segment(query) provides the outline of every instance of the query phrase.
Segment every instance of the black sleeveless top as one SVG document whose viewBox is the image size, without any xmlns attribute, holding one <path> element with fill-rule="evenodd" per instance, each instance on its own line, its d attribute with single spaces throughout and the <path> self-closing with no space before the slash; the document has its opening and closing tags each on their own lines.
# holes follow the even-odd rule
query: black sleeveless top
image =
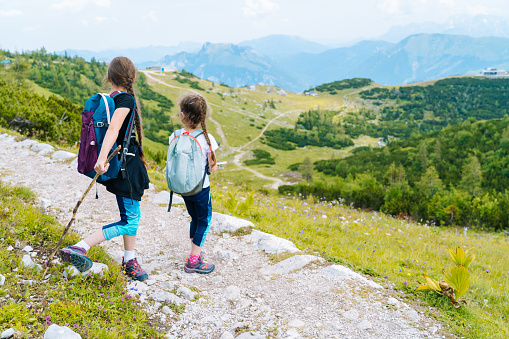
<svg viewBox="0 0 509 339">
<path fill-rule="evenodd" d="M 144 190 L 149 188 L 149 180 L 147 171 L 141 160 L 139 153 L 139 145 L 135 137 L 133 135 L 130 145 L 128 145 L 128 153 L 133 154 L 135 156 L 127 155 L 126 160 L 126 165 L 127 173 L 126 178 L 123 178 L 121 172 L 116 179 L 109 180 L 103 183 L 108 191 L 118 196 L 140 201 L 144 193 Z M 122 145 L 129 123 L 133 113 L 134 100 L 130 95 L 123 93 L 114 96 L 115 108 L 129 108 L 130 110 L 123 123 L 117 138 L 117 145 Z"/>
</svg>

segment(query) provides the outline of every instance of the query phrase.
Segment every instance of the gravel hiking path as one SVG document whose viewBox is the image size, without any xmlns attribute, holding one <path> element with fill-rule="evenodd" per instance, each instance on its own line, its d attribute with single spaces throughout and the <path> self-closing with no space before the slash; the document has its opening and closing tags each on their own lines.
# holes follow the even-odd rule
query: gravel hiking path
<svg viewBox="0 0 509 339">
<path fill-rule="evenodd" d="M 204 248 L 207 261 L 216 264 L 216 270 L 208 275 L 188 274 L 183 272 L 184 260 L 190 249 L 188 235 L 189 219 L 183 205 L 175 205 L 169 214 L 166 205 L 159 202 L 160 193 L 150 188 L 141 201 L 142 216 L 138 233 L 136 252 L 141 264 L 151 275 L 145 283 L 130 283 L 126 288 L 136 288 L 151 317 L 166 325 L 163 335 L 169 338 L 399 338 L 443 338 L 451 336 L 443 332 L 440 324 L 424 315 L 424 310 L 408 305 L 390 290 L 342 266 L 329 264 L 321 258 L 308 255 L 296 255 L 275 265 L 255 245 L 254 233 L 240 238 L 227 233 L 217 234 L 209 232 Z M 28 187 L 34 191 L 46 212 L 56 217 L 64 227 L 72 215 L 71 211 L 91 180 L 75 171 L 74 163 L 52 159 L 56 155 L 48 151 L 34 152 L 31 139 L 19 142 L 7 134 L 0 134 L 0 179 L 5 182 Z M 92 191 L 80 207 L 73 229 L 84 236 L 104 225 L 118 219 L 115 197 L 99 185 L 99 200 Z M 120 237 L 101 244 L 118 262 L 124 252 Z M 170 301 L 185 305 L 184 313 L 176 314 L 165 305 Z M 216 190 L 229 188 L 211 187 Z"/>
</svg>

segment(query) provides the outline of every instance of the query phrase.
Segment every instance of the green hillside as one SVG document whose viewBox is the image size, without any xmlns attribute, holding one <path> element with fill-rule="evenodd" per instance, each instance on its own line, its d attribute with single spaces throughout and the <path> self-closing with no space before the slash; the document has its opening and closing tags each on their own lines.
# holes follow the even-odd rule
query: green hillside
<svg viewBox="0 0 509 339">
<path fill-rule="evenodd" d="M 382 86 L 363 80 L 341 81 L 317 87 L 317 97 L 289 92 L 282 93 L 279 88 L 263 85 L 247 88 L 233 88 L 198 78 L 187 72 L 157 72 L 142 70 L 136 84 L 147 138 L 145 145 L 152 167 L 150 171 L 151 181 L 159 188 L 165 188 L 164 163 L 168 135 L 178 126 L 176 99 L 189 92 L 198 92 L 208 100 L 213 111 L 207 127 L 221 144 L 218 154 L 218 161 L 229 161 L 226 166 L 211 177 L 213 187 L 223 187 L 214 191 L 215 210 L 249 219 L 260 229 L 291 240 L 302 250 L 321 255 L 329 261 L 348 265 L 382 283 L 388 282 L 402 298 L 409 298 L 424 306 L 426 313 L 450 325 L 443 330 L 469 338 L 507 338 L 507 299 L 508 269 L 506 261 L 507 236 L 492 231 L 509 227 L 509 195 L 506 191 L 509 175 L 509 119 L 506 115 L 508 80 L 492 80 L 469 77 L 446 79 L 409 86 Z M 85 98 L 101 90 L 98 70 L 105 70 L 105 65 L 85 63 L 83 70 L 76 68 L 81 62 L 78 58 L 43 56 L 43 60 L 51 60 L 55 71 L 42 71 L 48 66 L 40 60 L 40 52 L 14 55 L 0 51 L 0 60 L 9 59 L 13 64 L 0 67 L 0 125 L 5 128 L 13 128 L 28 136 L 73 145 L 80 122 L 79 114 Z M 469 304 L 457 309 L 438 294 L 415 292 L 415 286 L 423 281 L 422 273 L 440 279 L 445 263 L 450 259 L 445 249 L 454 247 L 473 248 L 477 257 L 471 269 L 470 288 L 465 296 Z M 74 71 L 74 79 L 84 79 L 75 91 L 66 91 L 59 73 Z M 255 203 L 245 211 L 234 208 L 254 190 Z M 37 73 L 42 74 L 39 82 L 30 76 Z M 457 226 L 469 226 L 468 233 Z M 278 185 L 281 196 L 272 189 Z M 386 213 L 371 213 L 375 209 Z"/>
</svg>

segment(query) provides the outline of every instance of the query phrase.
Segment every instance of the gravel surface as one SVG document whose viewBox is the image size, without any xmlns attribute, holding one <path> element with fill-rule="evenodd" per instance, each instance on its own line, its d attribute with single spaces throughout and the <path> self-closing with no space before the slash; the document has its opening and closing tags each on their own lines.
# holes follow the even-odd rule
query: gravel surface
<svg viewBox="0 0 509 339">
<path fill-rule="evenodd" d="M 232 236 L 228 233 L 218 234 L 209 233 L 204 248 L 207 261 L 216 264 L 216 270 L 208 275 L 186 274 L 183 270 L 184 260 L 190 249 L 188 218 L 184 205 L 175 205 L 169 213 L 155 190 L 150 188 L 141 201 L 142 214 L 136 248 L 137 258 L 151 277 L 143 283 L 130 283 L 126 288 L 132 293 L 139 293 L 150 315 L 166 325 L 169 330 L 163 334 L 170 338 L 401 338 L 443 338 L 442 326 L 434 320 L 424 316 L 422 312 L 394 297 L 392 291 L 344 267 L 325 262 L 322 258 L 299 254 L 275 265 L 269 261 L 266 253 L 260 251 L 252 235 L 241 238 Z M 62 225 L 67 224 L 77 201 L 90 183 L 90 179 L 75 171 L 75 162 L 56 160 L 52 155 L 54 151 L 44 147 L 35 147 L 32 141 L 17 142 L 8 134 L 0 134 L 0 180 L 13 184 L 27 186 L 37 194 L 41 207 L 58 218 Z M 95 199 L 95 189 L 91 191 L 80 208 L 73 228 L 84 236 L 104 225 L 118 219 L 115 197 L 99 185 L 98 190 L 99 199 Z M 101 244 L 119 262 L 123 253 L 122 237 Z M 167 305 L 171 302 L 186 305 L 183 313 L 175 314 Z"/>
</svg>

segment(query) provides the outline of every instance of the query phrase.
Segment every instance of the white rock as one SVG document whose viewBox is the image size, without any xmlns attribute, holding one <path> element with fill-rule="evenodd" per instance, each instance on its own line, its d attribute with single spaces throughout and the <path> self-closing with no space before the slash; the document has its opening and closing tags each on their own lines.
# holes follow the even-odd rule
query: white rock
<svg viewBox="0 0 509 339">
<path fill-rule="evenodd" d="M 128 292 L 127 293 L 127 294 L 132 296 L 137 295 L 145 293 L 149 288 L 144 282 L 137 281 L 133 281 L 127 285 L 126 288 Z M 157 300 L 160 301 L 162 300 Z"/>
<path fill-rule="evenodd" d="M 82 273 L 82 276 L 86 277 L 89 273 L 98 274 L 102 276 L 104 272 L 108 271 L 109 269 L 110 268 L 106 265 L 102 263 L 99 263 L 93 262 L 92 267 L 88 270 Z"/>
<path fill-rule="evenodd" d="M 292 319 L 288 324 L 289 327 L 294 327 L 298 328 L 306 326 L 305 325 L 305 324 L 302 320 L 298 319 Z"/>
<path fill-rule="evenodd" d="M 157 204 L 162 204 L 167 205 L 169 204 L 170 196 L 170 192 L 164 190 L 153 196 L 152 201 Z M 182 197 L 177 194 L 174 193 L 173 196 L 172 205 L 184 204 L 185 203 Z"/>
<path fill-rule="evenodd" d="M 48 151 L 51 152 L 54 150 L 54 147 L 48 144 L 44 143 L 36 143 L 31 146 L 30 149 L 35 152 L 43 152 L 48 153 Z"/>
<path fill-rule="evenodd" d="M 236 286 L 230 285 L 225 289 L 224 294 L 227 300 L 238 300 L 240 297 L 240 289 Z"/>
<path fill-rule="evenodd" d="M 295 338 L 299 338 L 300 336 L 300 335 L 296 328 L 292 328 L 287 331 L 286 330 L 286 334 L 287 338 L 291 339 Z"/>
<path fill-rule="evenodd" d="M 184 304 L 186 302 L 181 298 L 180 298 L 174 294 L 164 291 L 160 291 L 150 295 L 155 300 L 161 302 L 173 303 L 174 302 L 178 305 Z"/>
<path fill-rule="evenodd" d="M 226 331 L 221 335 L 220 339 L 234 339 L 235 337 L 230 332 Z"/>
<path fill-rule="evenodd" d="M 245 237 L 245 241 L 252 242 L 257 249 L 263 252 L 270 254 L 275 254 L 287 252 L 295 253 L 300 251 L 291 241 L 263 232 L 257 230 L 253 230 L 251 234 Z"/>
<path fill-rule="evenodd" d="M 70 266 L 66 268 L 65 268 L 63 273 L 63 277 L 68 279 L 76 276 L 82 273 L 74 266 Z"/>
<path fill-rule="evenodd" d="M 215 276 L 213 277 L 208 281 L 216 283 L 221 283 L 223 280 L 224 279 L 220 276 Z"/>
<path fill-rule="evenodd" d="M 240 335 L 235 338 L 237 339 L 265 339 L 266 337 L 259 334 L 260 333 L 253 332 L 249 331 L 251 332 L 245 332 Z"/>
<path fill-rule="evenodd" d="M 165 305 L 164 307 L 163 305 L 162 312 L 163 314 L 170 315 L 174 315 L 174 313 L 169 307 Z"/>
<path fill-rule="evenodd" d="M 35 267 L 35 263 L 31 258 L 29 254 L 27 254 L 23 256 L 21 264 L 25 267 L 30 269 L 34 267 Z"/>
<path fill-rule="evenodd" d="M 55 324 L 51 324 L 48 328 L 45 333 L 43 339 L 81 339 L 81 336 L 77 333 L 76 333 L 69 328 L 65 326 L 59 326 Z"/>
<path fill-rule="evenodd" d="M 248 227 L 254 227 L 254 224 L 250 221 L 231 216 L 215 212 L 213 212 L 210 224 L 210 231 L 218 234 L 224 232 L 236 232 L 239 228 Z"/>
<path fill-rule="evenodd" d="M 251 302 L 249 299 L 240 299 L 237 303 L 237 308 L 245 308 L 251 306 L 252 303 Z"/>
<path fill-rule="evenodd" d="M 151 183 L 149 183 L 149 190 L 154 190 L 155 189 L 155 185 Z"/>
<path fill-rule="evenodd" d="M 227 260 L 225 261 L 237 260 L 238 258 L 238 254 L 232 251 L 226 250 L 223 249 L 218 247 L 214 247 L 212 251 L 213 255 L 219 260 Z"/>
<path fill-rule="evenodd" d="M 25 246 L 22 250 L 22 251 L 29 252 L 33 251 L 33 248 L 30 246 L 29 245 Z"/>
<path fill-rule="evenodd" d="M 373 326 L 371 322 L 367 320 L 363 320 L 357 326 L 359 329 L 364 330 L 371 329 Z"/>
<path fill-rule="evenodd" d="M 4 277 L 1 273 L 0 275 L 0 286 L 3 286 L 4 284 L 6 279 L 5 276 Z"/>
<path fill-rule="evenodd" d="M 417 312 L 415 310 L 411 309 L 410 310 L 406 310 L 404 313 L 411 321 L 416 322 L 419 320 L 419 316 Z"/>
<path fill-rule="evenodd" d="M 10 338 L 15 335 L 15 330 L 12 328 L 10 328 L 2 332 L 0 338 L 4 339 L 5 338 Z"/>
<path fill-rule="evenodd" d="M 182 286 L 177 289 L 177 293 L 178 293 L 183 297 L 188 300 L 192 300 L 195 298 L 196 294 L 196 293 L 189 289 L 189 288 Z"/>
<path fill-rule="evenodd" d="M 373 288 L 382 289 L 382 286 L 366 278 L 346 267 L 339 265 L 331 265 L 319 271 L 318 274 L 324 276 L 334 278 L 352 279 L 363 282 Z"/>
<path fill-rule="evenodd" d="M 21 246 L 20 240 L 19 242 L 18 239 L 15 243 L 14 247 L 16 248 L 20 248 Z"/>
<path fill-rule="evenodd" d="M 14 248 L 11 246 L 9 246 L 9 248 L 8 246 L 6 250 L 8 251 L 12 251 Z"/>
<path fill-rule="evenodd" d="M 42 207 L 45 209 L 50 208 L 48 207 L 52 206 L 52 202 L 50 200 L 42 198 L 40 198 L 40 202 Z"/>
<path fill-rule="evenodd" d="M 19 143 L 23 146 L 21 147 L 29 147 L 33 146 L 33 145 L 38 143 L 37 141 L 29 139 L 26 139 L 22 141 Z"/>
<path fill-rule="evenodd" d="M 391 297 L 389 297 L 387 301 L 389 303 L 387 304 L 394 305 L 398 305 L 399 303 L 400 302 L 396 299 Z"/>
<path fill-rule="evenodd" d="M 57 160 L 65 160 L 73 158 L 77 156 L 76 154 L 70 152 L 64 151 L 57 151 L 53 153 L 52 152 L 51 158 Z"/>
<path fill-rule="evenodd" d="M 316 256 L 308 255 L 297 255 L 271 266 L 267 266 L 263 267 L 259 270 L 260 274 L 267 275 L 282 274 L 286 274 L 292 271 L 300 269 L 314 261 L 325 262 L 325 259 Z"/>
<path fill-rule="evenodd" d="M 359 317 L 359 313 L 356 309 L 352 309 L 348 311 L 347 311 L 342 314 L 345 318 L 352 320 L 357 320 Z"/>
<path fill-rule="evenodd" d="M 78 159 L 77 157 L 70 163 L 69 167 L 73 169 L 77 170 L 78 164 Z"/>
</svg>

